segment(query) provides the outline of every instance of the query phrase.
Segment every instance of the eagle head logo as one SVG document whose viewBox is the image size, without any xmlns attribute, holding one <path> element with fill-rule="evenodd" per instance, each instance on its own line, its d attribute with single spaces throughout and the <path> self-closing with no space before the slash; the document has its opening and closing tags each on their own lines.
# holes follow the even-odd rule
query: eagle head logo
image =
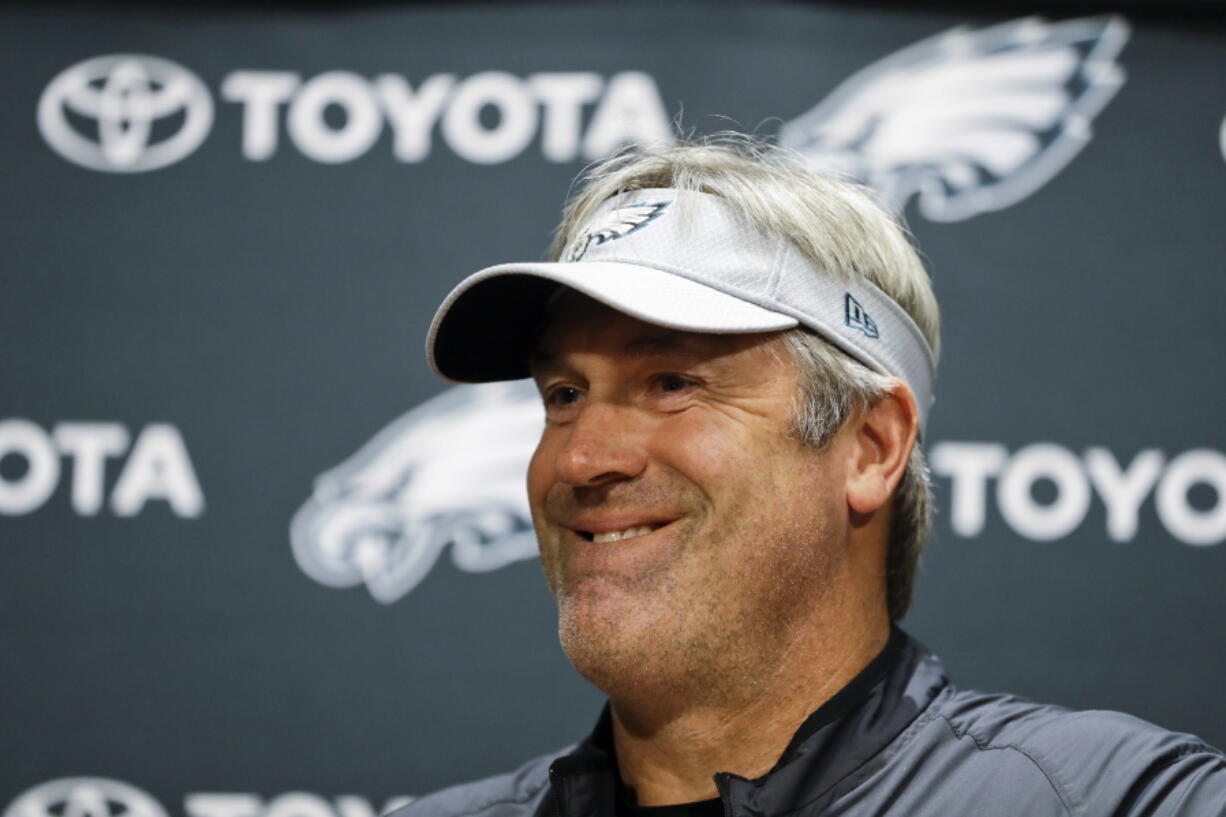
<svg viewBox="0 0 1226 817">
<path fill-rule="evenodd" d="M 815 108 L 782 126 L 779 142 L 803 154 L 814 167 L 854 179 L 876 190 L 883 201 L 900 212 L 912 196 L 917 196 L 920 213 L 931 220 L 948 222 L 1007 207 L 1034 192 L 1068 164 L 1092 137 L 1090 123 L 1123 84 L 1123 71 L 1114 60 L 1129 36 L 1125 20 L 1112 16 L 1049 23 L 1034 16 L 982 29 L 955 28 L 902 49 L 852 75 Z"/>
<path fill-rule="evenodd" d="M 530 380 L 454 387 L 406 413 L 376 435 L 355 454 L 317 479 L 312 497 L 299 509 L 290 526 L 294 558 L 305 573 L 324 585 L 341 588 L 364 584 L 377 602 L 390 603 L 412 590 L 427 574 L 448 545 L 455 565 L 464 571 L 488 571 L 537 554 L 525 489 L 526 466 L 544 424 L 543 411 L 536 389 Z"/>
<path fill-rule="evenodd" d="M 567 262 L 579 261 L 593 243 L 599 245 L 625 236 L 645 226 L 660 216 L 671 202 L 667 201 L 639 203 L 618 207 L 597 216 L 571 242 L 562 259 Z"/>
</svg>

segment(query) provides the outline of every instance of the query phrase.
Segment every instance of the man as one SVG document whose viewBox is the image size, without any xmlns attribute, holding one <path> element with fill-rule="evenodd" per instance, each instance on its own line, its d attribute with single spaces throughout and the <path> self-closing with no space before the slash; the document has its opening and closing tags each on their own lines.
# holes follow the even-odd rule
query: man
<svg viewBox="0 0 1226 817">
<path fill-rule="evenodd" d="M 578 671 L 609 696 L 609 705 L 593 733 L 577 746 L 531 762 L 512 774 L 446 790 L 409 804 L 396 817 L 579 815 L 1226 815 L 1226 757 L 1200 741 L 1115 713 L 1078 713 L 954 688 L 937 659 L 895 626 L 907 610 L 917 559 L 931 526 L 931 497 L 919 439 L 931 404 L 940 320 L 928 277 L 900 227 L 859 188 L 805 171 L 780 152 L 743 141 L 699 144 L 623 154 L 597 167 L 566 211 L 549 263 L 508 264 L 485 269 L 461 283 L 436 314 L 427 343 L 432 366 L 443 376 L 466 383 L 533 376 L 543 398 L 547 422 L 528 471 L 528 491 L 546 578 L 558 602 L 561 643 Z"/>
</svg>

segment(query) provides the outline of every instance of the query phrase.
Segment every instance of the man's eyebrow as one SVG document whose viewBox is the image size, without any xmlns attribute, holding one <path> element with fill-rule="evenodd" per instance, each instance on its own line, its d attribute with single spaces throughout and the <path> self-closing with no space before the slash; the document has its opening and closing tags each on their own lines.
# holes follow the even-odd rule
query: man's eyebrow
<svg viewBox="0 0 1226 817">
<path fill-rule="evenodd" d="M 545 370 L 555 369 L 560 366 L 559 358 L 556 354 L 538 348 L 531 353 L 528 360 L 529 370 L 533 375 Z"/>
<path fill-rule="evenodd" d="M 622 352 L 633 357 L 641 358 L 670 353 L 681 353 L 696 356 L 711 353 L 709 338 L 679 331 L 668 331 L 663 333 L 642 336 L 627 342 L 622 348 Z"/>
<path fill-rule="evenodd" d="M 645 335 L 634 338 L 622 345 L 620 352 L 629 357 L 641 359 L 666 354 L 679 354 L 695 357 L 708 357 L 716 350 L 710 349 L 709 337 L 680 331 L 668 330 L 660 333 Z M 561 355 L 549 349 L 538 348 L 529 356 L 529 368 L 534 373 L 545 370 L 556 369 L 563 365 Z"/>
</svg>

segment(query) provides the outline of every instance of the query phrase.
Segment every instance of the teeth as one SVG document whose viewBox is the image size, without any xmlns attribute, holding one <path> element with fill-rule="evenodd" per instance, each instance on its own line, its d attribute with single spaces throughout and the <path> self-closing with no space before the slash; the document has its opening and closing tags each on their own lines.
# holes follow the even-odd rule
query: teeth
<svg viewBox="0 0 1226 817">
<path fill-rule="evenodd" d="M 601 543 L 614 542 L 648 534 L 653 530 L 650 526 L 640 526 L 626 529 L 618 532 L 603 533 L 594 535 L 592 541 L 595 543 Z"/>
</svg>

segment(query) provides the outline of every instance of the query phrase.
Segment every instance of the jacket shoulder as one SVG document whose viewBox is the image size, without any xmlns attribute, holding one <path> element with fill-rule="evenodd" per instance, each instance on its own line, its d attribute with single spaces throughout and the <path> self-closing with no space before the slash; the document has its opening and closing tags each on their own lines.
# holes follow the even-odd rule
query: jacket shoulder
<svg viewBox="0 0 1226 817">
<path fill-rule="evenodd" d="M 568 752 L 568 748 L 533 759 L 511 772 L 446 788 L 419 798 L 388 813 L 382 817 L 530 817 L 535 811 L 547 788 L 549 766 L 554 759 Z"/>
<path fill-rule="evenodd" d="M 1113 711 L 1075 711 L 1060 707 L 1038 704 L 1013 696 L 954 690 L 944 701 L 939 714 L 957 738 L 970 738 L 980 751 L 1003 749 L 1024 756 L 1047 780 L 1070 814 L 1149 815 L 1226 814 L 1226 755 L 1193 735 L 1170 731 L 1133 716 Z"/>
</svg>

